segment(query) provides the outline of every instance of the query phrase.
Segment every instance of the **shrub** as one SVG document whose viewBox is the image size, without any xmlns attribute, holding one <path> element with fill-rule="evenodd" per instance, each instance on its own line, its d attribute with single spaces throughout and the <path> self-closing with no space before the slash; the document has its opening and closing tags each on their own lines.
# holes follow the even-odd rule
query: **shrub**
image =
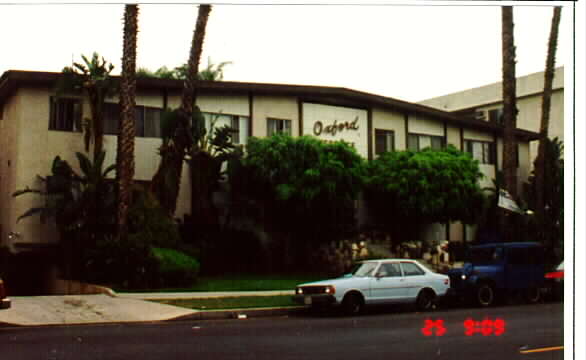
<svg viewBox="0 0 586 360">
<path fill-rule="evenodd" d="M 194 258 L 180 251 L 167 248 L 159 248 L 155 247 L 151 249 L 158 262 L 159 280 L 161 286 L 183 286 L 192 285 L 195 281 L 199 272 L 200 266 L 199 262 Z"/>
<path fill-rule="evenodd" d="M 176 248 L 180 241 L 180 235 L 178 225 L 167 215 L 151 192 L 142 188 L 141 186 L 137 185 L 134 190 L 134 200 L 133 204 L 129 210 L 129 233 L 133 236 L 140 238 L 140 241 L 151 246 L 167 248 Z"/>
</svg>

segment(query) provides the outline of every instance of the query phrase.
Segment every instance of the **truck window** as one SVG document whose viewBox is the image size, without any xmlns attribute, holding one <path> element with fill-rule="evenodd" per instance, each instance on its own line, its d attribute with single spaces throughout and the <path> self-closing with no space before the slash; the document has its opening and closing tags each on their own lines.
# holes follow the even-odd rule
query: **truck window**
<svg viewBox="0 0 586 360">
<path fill-rule="evenodd" d="M 493 264 L 497 263 L 501 261 L 503 256 L 503 249 L 500 247 L 488 247 L 486 248 L 470 248 L 468 255 L 468 261 L 474 264 L 481 265 L 486 265 Z"/>
</svg>

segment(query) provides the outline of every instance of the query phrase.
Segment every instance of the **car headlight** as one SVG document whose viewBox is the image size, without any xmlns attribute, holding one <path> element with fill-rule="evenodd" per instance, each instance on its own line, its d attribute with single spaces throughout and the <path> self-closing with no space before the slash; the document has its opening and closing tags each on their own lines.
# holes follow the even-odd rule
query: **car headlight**
<svg viewBox="0 0 586 360">
<path fill-rule="evenodd" d="M 466 280 L 467 276 L 464 274 L 462 274 L 461 277 L 462 280 Z"/>
<path fill-rule="evenodd" d="M 335 294 L 335 287 L 331 285 L 329 285 L 325 287 L 324 292 L 327 294 Z"/>
<path fill-rule="evenodd" d="M 303 295 L 303 289 L 298 287 L 295 291 L 296 293 L 301 295 L 302 293 Z"/>
</svg>

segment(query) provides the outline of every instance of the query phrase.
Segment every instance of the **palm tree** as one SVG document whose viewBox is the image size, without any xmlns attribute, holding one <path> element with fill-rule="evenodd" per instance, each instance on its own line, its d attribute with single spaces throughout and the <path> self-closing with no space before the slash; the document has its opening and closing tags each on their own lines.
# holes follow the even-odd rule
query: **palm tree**
<svg viewBox="0 0 586 360">
<path fill-rule="evenodd" d="M 197 87 L 197 77 L 208 18 L 212 6 L 208 4 L 201 4 L 199 10 L 189 56 L 187 77 L 184 82 L 178 125 L 175 130 L 172 139 L 165 145 L 160 147 L 161 161 L 159 167 L 152 180 L 151 188 L 162 205 L 171 216 L 175 213 L 182 171 L 183 163 L 193 144 L 190 128 Z M 168 179 L 172 179 L 171 186 L 164 186 L 170 183 Z"/>
<path fill-rule="evenodd" d="M 136 81 L 135 75 L 136 69 L 136 54 L 138 23 L 138 5 L 125 5 L 124 24 L 123 49 L 121 83 L 120 88 L 120 106 L 121 112 L 118 138 L 117 155 L 118 207 L 117 216 L 118 232 L 124 240 L 127 234 L 127 224 L 128 210 L 131 203 L 132 188 L 134 173 L 134 152 L 135 130 L 135 103 Z"/>
<path fill-rule="evenodd" d="M 94 52 L 90 60 L 82 54 L 83 64 L 75 63 L 70 67 L 66 67 L 62 70 L 63 76 L 57 85 L 58 92 L 75 91 L 80 91 L 86 94 L 89 98 L 89 102 L 91 114 L 91 118 L 84 118 L 84 132 L 85 150 L 89 153 L 89 145 L 93 139 L 94 145 L 94 159 L 96 159 L 103 149 L 103 106 L 105 98 L 114 94 L 116 85 L 111 75 L 114 66 L 106 61 L 102 56 L 101 60 L 98 54 Z"/>
<path fill-rule="evenodd" d="M 548 48 L 544 78 L 544 88 L 542 100 L 542 106 L 539 147 L 535 165 L 536 199 L 536 212 L 539 224 L 544 224 L 545 204 L 544 198 L 545 188 L 545 174 L 546 148 L 547 150 L 546 141 L 548 137 L 553 80 L 554 76 L 555 58 L 557 47 L 558 30 L 561 16 L 561 7 L 555 7 L 552 19 Z"/>
<path fill-rule="evenodd" d="M 502 41 L 503 81 L 503 113 L 504 123 L 503 146 L 503 168 L 505 188 L 513 198 L 517 198 L 517 144 L 514 132 L 516 125 L 516 117 L 517 113 L 516 102 L 515 54 L 513 14 L 513 10 L 511 6 L 502 6 Z"/>
</svg>

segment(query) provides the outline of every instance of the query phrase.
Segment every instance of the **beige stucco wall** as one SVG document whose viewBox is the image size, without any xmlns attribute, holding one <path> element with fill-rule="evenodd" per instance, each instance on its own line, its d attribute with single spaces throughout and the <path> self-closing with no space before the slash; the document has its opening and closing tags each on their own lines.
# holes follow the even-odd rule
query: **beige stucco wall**
<svg viewBox="0 0 586 360">
<path fill-rule="evenodd" d="M 408 114 L 408 132 L 411 133 L 431 135 L 438 136 L 444 136 L 444 122 L 434 119 L 429 118 L 424 116 L 418 115 Z"/>
<path fill-rule="evenodd" d="M 17 120 L 20 116 L 19 112 L 21 101 L 18 90 L 15 95 L 5 102 L 3 110 L 3 117 L 0 121 L 0 221 L 0 245 L 6 245 L 8 241 L 8 232 L 19 230 L 13 225 L 16 220 L 16 212 L 14 208 L 14 200 L 11 195 L 16 187 L 16 174 L 18 167 L 18 162 L 16 156 L 18 144 L 18 137 L 20 124 Z"/>
<path fill-rule="evenodd" d="M 252 136 L 259 137 L 263 137 L 267 136 L 267 118 L 274 118 L 287 120 L 291 120 L 291 127 L 292 135 L 295 136 L 299 135 L 299 107 L 297 97 L 256 96 L 254 96 L 252 101 L 253 103 Z"/>
<path fill-rule="evenodd" d="M 448 125 L 447 128 L 447 144 L 450 144 L 460 150 L 462 149 L 461 138 L 461 129 L 458 127 Z"/>
<path fill-rule="evenodd" d="M 373 122 L 372 129 L 373 127 L 372 139 L 373 153 L 374 155 L 375 137 L 375 130 L 378 129 L 394 131 L 395 150 L 405 150 L 406 148 L 405 125 L 404 114 L 397 112 L 375 108 L 372 112 Z"/>
</svg>

